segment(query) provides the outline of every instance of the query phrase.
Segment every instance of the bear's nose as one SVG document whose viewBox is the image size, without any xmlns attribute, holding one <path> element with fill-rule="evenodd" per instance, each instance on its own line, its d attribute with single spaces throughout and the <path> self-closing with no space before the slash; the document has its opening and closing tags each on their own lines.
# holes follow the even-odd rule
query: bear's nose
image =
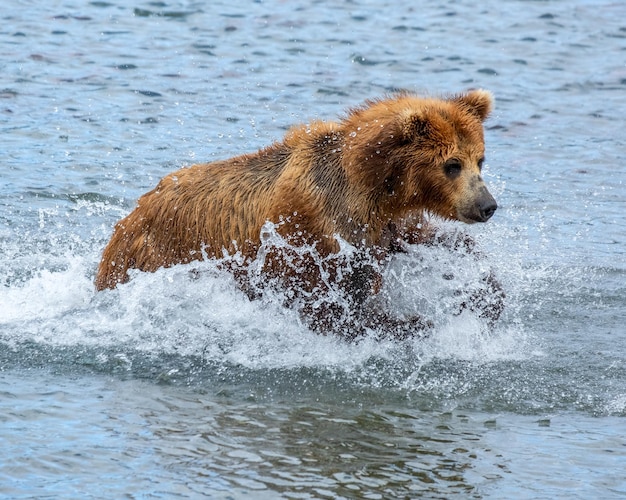
<svg viewBox="0 0 626 500">
<path fill-rule="evenodd" d="M 497 203 L 490 194 L 488 197 L 490 199 L 484 199 L 480 205 L 479 208 L 480 215 L 482 222 L 485 222 L 491 218 L 497 209 Z"/>
</svg>

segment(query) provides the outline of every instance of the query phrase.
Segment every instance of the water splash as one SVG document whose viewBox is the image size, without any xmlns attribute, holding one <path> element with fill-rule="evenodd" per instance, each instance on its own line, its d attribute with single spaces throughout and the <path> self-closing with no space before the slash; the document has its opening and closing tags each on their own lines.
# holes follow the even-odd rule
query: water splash
<svg viewBox="0 0 626 500">
<path fill-rule="evenodd" d="M 470 290 L 479 283 L 487 270 L 498 266 L 497 262 L 472 257 L 466 253 L 438 247 L 416 247 L 394 258 L 385 272 L 385 285 L 375 306 L 387 308 L 394 316 L 405 317 L 415 314 L 427 315 L 436 325 L 427 339 L 402 342 L 365 339 L 350 344 L 334 336 L 323 336 L 311 332 L 294 309 L 284 307 L 287 291 L 263 286 L 263 298 L 251 301 L 236 285 L 232 276 L 222 269 L 224 262 L 237 256 L 176 266 L 153 273 L 132 272 L 131 282 L 100 293 L 94 291 L 92 278 L 101 245 L 89 240 L 64 244 L 48 226 L 48 237 L 55 240 L 55 266 L 39 265 L 26 276 L 0 289 L 0 333 L 3 343 L 15 346 L 33 342 L 42 348 L 90 349 L 95 364 L 137 356 L 175 356 L 197 359 L 220 366 L 238 366 L 247 369 L 278 369 L 311 368 L 349 373 L 364 372 L 381 362 L 386 370 L 396 363 L 406 379 L 422 363 L 438 359 L 470 360 L 477 362 L 516 359 L 533 354 L 532 340 L 519 322 L 509 318 L 493 328 L 469 311 L 457 316 L 459 288 Z M 287 245 L 270 225 L 264 228 L 264 246 Z M 90 214 L 103 208 L 83 200 L 77 210 Z M 263 256 L 262 252 L 251 268 L 259 280 Z M 340 253 L 348 259 L 355 249 L 344 243 Z M 31 267 L 44 256 L 40 254 L 30 257 Z M 344 300 L 339 291 L 333 290 L 332 300 Z M 513 283 L 505 274 L 506 287 Z"/>
</svg>

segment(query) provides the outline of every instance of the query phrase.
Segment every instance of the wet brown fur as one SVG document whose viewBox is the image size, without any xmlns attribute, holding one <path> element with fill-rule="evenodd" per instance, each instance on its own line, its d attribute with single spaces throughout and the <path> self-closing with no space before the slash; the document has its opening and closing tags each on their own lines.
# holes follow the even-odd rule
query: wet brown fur
<svg viewBox="0 0 626 500">
<path fill-rule="evenodd" d="M 485 189 L 480 174 L 479 161 L 484 155 L 483 122 L 491 110 L 492 98 L 487 91 L 478 90 L 444 99 L 422 98 L 408 93 L 369 102 L 351 111 L 338 122 L 313 121 L 310 125 L 293 127 L 283 140 L 255 153 L 182 169 L 164 177 L 154 189 L 141 197 L 136 208 L 116 225 L 112 238 L 104 251 L 95 282 L 98 291 L 128 281 L 127 270 L 133 268 L 148 271 L 210 257 L 220 257 L 240 251 L 245 258 L 254 259 L 259 248 L 261 228 L 266 221 L 277 223 L 279 233 L 295 245 L 312 243 L 324 257 L 338 251 L 337 235 L 358 248 L 371 249 L 382 258 L 403 240 L 414 243 L 426 237 L 421 224 L 423 212 L 427 211 L 445 218 L 473 222 L 472 214 L 478 190 Z M 461 174 L 452 180 L 445 174 L 444 165 L 452 157 L 462 162 Z M 312 268 L 309 276 L 301 276 L 307 289 L 314 289 L 320 278 Z M 268 272 L 280 273 L 280 259 L 268 259 Z"/>
</svg>

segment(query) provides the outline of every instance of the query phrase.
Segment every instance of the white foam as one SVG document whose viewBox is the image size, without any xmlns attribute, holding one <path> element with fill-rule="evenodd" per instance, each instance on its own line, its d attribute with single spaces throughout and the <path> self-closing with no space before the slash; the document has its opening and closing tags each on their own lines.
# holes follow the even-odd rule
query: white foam
<svg viewBox="0 0 626 500">
<path fill-rule="evenodd" d="M 614 397 L 606 403 L 605 408 L 605 413 L 611 415 L 619 415 L 623 416 L 626 412 L 626 394 L 621 394 Z"/>
<path fill-rule="evenodd" d="M 0 288 L 0 325 L 12 322 L 27 321 L 29 322 L 57 317 L 61 317 L 75 309 L 83 306 L 89 302 L 90 292 L 93 286 L 88 278 L 84 275 L 85 267 L 84 261 L 80 257 L 68 258 L 68 267 L 60 271 L 51 271 L 47 269 L 41 269 L 35 272 L 33 277 L 23 283 L 14 284 Z"/>
<path fill-rule="evenodd" d="M 400 352 L 422 359 L 448 358 L 486 362 L 501 359 L 514 359 L 529 355 L 532 342 L 520 326 L 509 324 L 492 331 L 479 319 L 468 313 L 456 316 L 452 313 L 455 288 L 480 278 L 487 263 L 445 250 L 432 247 L 411 250 L 409 254 L 398 256 L 386 274 L 383 305 L 398 317 L 419 313 L 434 321 L 435 327 L 428 339 L 410 341 L 400 349 L 397 342 L 366 339 L 350 344 L 334 336 L 316 335 L 304 325 L 295 311 L 282 307 L 283 297 L 277 292 L 266 292 L 263 300 L 251 301 L 236 286 L 231 276 L 218 269 L 215 261 L 204 261 L 149 273 L 134 272 L 131 281 L 112 290 L 96 293 L 91 280 L 98 256 L 96 252 L 87 257 L 68 254 L 56 262 L 55 270 L 41 269 L 24 281 L 0 289 L 0 323 L 5 341 L 31 341 L 52 345 L 132 348 L 150 354 L 174 354 L 196 356 L 219 363 L 231 363 L 250 368 L 324 367 L 346 371 L 360 368 L 373 359 L 393 360 Z M 441 276 L 454 272 L 454 280 Z"/>
</svg>

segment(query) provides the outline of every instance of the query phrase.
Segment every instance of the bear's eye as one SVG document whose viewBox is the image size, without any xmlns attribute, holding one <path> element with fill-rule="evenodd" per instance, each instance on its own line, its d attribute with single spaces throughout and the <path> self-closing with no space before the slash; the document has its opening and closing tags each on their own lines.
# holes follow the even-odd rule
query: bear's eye
<svg viewBox="0 0 626 500">
<path fill-rule="evenodd" d="M 450 159 L 445 163 L 444 167 L 445 173 L 449 178 L 453 179 L 459 176 L 461 172 L 462 168 L 461 162 L 457 159 Z"/>
<path fill-rule="evenodd" d="M 482 158 L 478 161 L 478 166 L 479 170 L 482 170 L 485 159 L 484 157 Z"/>
</svg>

